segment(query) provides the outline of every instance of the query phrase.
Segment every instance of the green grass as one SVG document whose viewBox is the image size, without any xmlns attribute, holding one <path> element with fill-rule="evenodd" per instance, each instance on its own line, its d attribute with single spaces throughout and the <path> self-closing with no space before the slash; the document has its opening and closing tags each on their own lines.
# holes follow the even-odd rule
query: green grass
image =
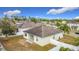
<svg viewBox="0 0 79 59">
<path fill-rule="evenodd" d="M 66 43 L 77 46 L 79 46 L 79 38 L 76 38 L 68 35 L 64 35 L 64 37 L 58 40 L 65 43 Z"/>
</svg>

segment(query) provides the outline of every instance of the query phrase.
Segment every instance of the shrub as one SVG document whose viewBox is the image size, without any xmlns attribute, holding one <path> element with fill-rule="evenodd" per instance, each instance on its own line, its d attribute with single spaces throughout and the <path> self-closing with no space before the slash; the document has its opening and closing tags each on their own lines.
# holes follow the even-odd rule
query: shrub
<svg viewBox="0 0 79 59">
<path fill-rule="evenodd" d="M 71 51 L 71 49 L 62 47 L 58 50 L 61 51 Z"/>
</svg>

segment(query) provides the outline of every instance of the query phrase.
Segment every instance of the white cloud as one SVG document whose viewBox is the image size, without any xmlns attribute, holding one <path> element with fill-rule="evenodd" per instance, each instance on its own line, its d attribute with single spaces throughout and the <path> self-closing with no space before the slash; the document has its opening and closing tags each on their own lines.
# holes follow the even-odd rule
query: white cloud
<svg viewBox="0 0 79 59">
<path fill-rule="evenodd" d="M 49 14 L 61 14 L 65 12 L 77 9 L 79 7 L 62 7 L 64 8 L 56 9 L 51 9 L 46 13 Z"/>
<path fill-rule="evenodd" d="M 22 12 L 19 10 L 14 10 L 12 11 L 7 11 L 2 14 L 10 16 L 20 14 Z"/>
<path fill-rule="evenodd" d="M 79 19 L 79 16 L 78 16 L 73 19 Z"/>
</svg>

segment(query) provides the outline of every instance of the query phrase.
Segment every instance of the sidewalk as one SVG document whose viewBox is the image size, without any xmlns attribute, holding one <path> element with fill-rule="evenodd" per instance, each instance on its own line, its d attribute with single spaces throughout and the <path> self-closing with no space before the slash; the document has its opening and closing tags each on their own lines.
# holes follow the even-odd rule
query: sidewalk
<svg viewBox="0 0 79 59">
<path fill-rule="evenodd" d="M 55 45 L 56 45 L 56 47 L 49 50 L 50 51 L 54 51 L 52 50 L 58 51 L 60 47 L 63 47 L 72 49 L 76 51 L 78 51 L 79 50 L 79 46 L 76 46 L 64 43 L 59 41 L 53 40 L 51 38 L 51 43 Z"/>
</svg>

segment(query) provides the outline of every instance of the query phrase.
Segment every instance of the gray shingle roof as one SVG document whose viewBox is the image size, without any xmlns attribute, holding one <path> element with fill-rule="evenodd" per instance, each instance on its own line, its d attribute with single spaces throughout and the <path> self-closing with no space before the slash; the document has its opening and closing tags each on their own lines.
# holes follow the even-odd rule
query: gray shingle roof
<svg viewBox="0 0 79 59">
<path fill-rule="evenodd" d="M 25 28 L 34 27 L 38 25 L 42 25 L 39 23 L 35 23 L 30 21 L 26 21 L 24 22 L 19 22 L 19 24 L 17 24 L 17 27 L 20 28 Z"/>
<path fill-rule="evenodd" d="M 36 24 L 33 22 L 26 21 L 24 22 L 20 22 L 20 24 L 17 24 L 17 27 L 22 28 L 26 28 L 34 26 Z"/>
<path fill-rule="evenodd" d="M 25 31 L 24 32 L 36 35 L 36 36 L 43 37 L 49 36 L 55 34 L 62 32 L 63 31 L 56 29 L 52 29 L 54 28 L 43 25 L 40 25 L 42 26 L 38 26 L 29 30 Z"/>
</svg>

